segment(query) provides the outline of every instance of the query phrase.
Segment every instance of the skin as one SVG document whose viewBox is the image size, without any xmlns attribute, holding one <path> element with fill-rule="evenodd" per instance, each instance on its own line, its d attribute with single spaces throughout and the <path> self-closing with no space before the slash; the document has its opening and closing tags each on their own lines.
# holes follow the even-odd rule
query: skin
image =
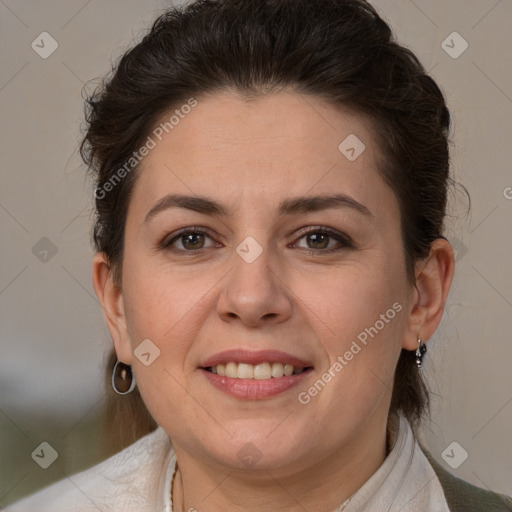
<svg viewBox="0 0 512 512">
<path fill-rule="evenodd" d="M 173 492 L 175 511 L 249 511 L 262 509 L 331 511 L 351 495 L 378 469 L 385 457 L 386 428 L 395 366 L 402 348 L 416 350 L 418 334 L 424 342 L 430 338 L 440 322 L 453 275 L 454 259 L 450 243 L 441 239 L 434 242 L 430 256 L 416 265 L 416 284 L 407 282 L 397 199 L 377 170 L 378 150 L 368 121 L 358 115 L 335 108 L 318 97 L 304 97 L 289 89 L 247 101 L 229 90 L 198 98 L 198 105 L 143 159 L 128 210 L 121 283 L 116 284 L 104 253 L 96 254 L 93 265 L 93 285 L 102 304 L 119 360 L 132 365 L 141 394 L 151 414 L 172 440 L 179 466 Z M 278 349 L 313 362 L 314 370 L 303 384 L 270 399 L 249 401 L 231 397 L 214 388 L 197 368 L 206 358 L 229 348 Z M 348 350 L 358 334 L 374 324 L 396 302 L 404 307 L 306 406 L 297 400 L 297 393 L 306 390 Z M 343 193 L 363 204 L 372 214 L 368 216 L 350 207 L 280 216 L 275 212 L 280 201 L 298 196 Z M 146 213 L 164 196 L 171 193 L 203 196 L 216 200 L 232 211 L 230 215 L 219 217 L 180 208 L 162 210 L 145 223 Z M 181 229 L 195 226 L 209 229 L 208 235 L 192 241 L 178 238 L 173 245 L 180 253 L 159 247 L 161 241 Z M 330 236 L 319 239 L 297 232 L 305 227 L 314 232 L 317 226 L 328 226 L 350 237 L 353 247 L 346 247 Z M 150 339 L 162 353 L 150 366 L 144 366 L 132 352 L 144 339 Z M 367 149 L 352 163 L 337 148 L 350 133 L 365 143 Z M 264 250 L 252 263 L 245 262 L 235 250 L 248 235 L 254 238 Z M 249 442 L 262 454 L 259 462 L 247 468 L 236 455 Z M 341 250 L 324 255 L 320 251 L 337 247 Z"/>
</svg>

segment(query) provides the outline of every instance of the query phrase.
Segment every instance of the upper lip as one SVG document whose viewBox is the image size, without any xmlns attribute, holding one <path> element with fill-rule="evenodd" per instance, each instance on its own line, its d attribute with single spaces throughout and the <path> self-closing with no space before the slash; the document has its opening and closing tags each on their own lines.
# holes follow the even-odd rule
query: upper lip
<svg viewBox="0 0 512 512">
<path fill-rule="evenodd" d="M 305 360 L 291 354 L 276 350 L 270 350 L 250 351 L 242 349 L 233 349 L 221 352 L 209 358 L 199 366 L 203 368 L 213 367 L 219 364 L 226 364 L 230 362 L 242 363 L 254 365 L 260 364 L 266 362 L 278 362 L 284 364 L 290 364 L 296 367 L 304 368 L 313 366 L 311 362 Z"/>
</svg>

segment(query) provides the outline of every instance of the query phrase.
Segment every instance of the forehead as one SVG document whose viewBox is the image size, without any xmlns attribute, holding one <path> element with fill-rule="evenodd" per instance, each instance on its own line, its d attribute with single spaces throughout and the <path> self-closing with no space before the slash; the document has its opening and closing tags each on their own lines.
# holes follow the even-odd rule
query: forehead
<svg viewBox="0 0 512 512">
<path fill-rule="evenodd" d="M 212 196 L 229 205 L 242 203 L 265 209 L 271 199 L 280 201 L 291 196 L 338 192 L 355 196 L 361 202 L 372 201 L 372 195 L 384 199 L 391 193 L 377 170 L 378 149 L 371 133 L 372 126 L 367 119 L 352 112 L 335 107 L 321 98 L 285 91 L 247 99 L 229 91 L 224 91 L 197 98 L 197 104 L 191 109 L 174 108 L 162 116 L 151 133 L 154 146 L 141 163 L 132 201 L 147 207 L 167 193 L 184 193 L 191 195 Z"/>
<path fill-rule="evenodd" d="M 338 146 L 347 136 L 352 135 L 367 141 L 369 153 L 373 153 L 375 144 L 370 139 L 371 124 L 366 118 L 341 107 L 336 107 L 322 98 L 286 90 L 257 97 L 245 98 L 234 92 L 222 91 L 198 98 L 196 107 L 179 118 L 171 112 L 164 114 L 155 129 L 163 132 L 157 141 L 158 147 L 151 153 L 155 157 L 171 148 L 176 155 L 189 151 L 192 147 L 197 150 L 215 152 L 219 155 L 237 152 L 240 157 L 244 154 L 251 158 L 255 153 L 261 158 L 269 160 L 274 155 L 301 158 L 318 158 L 320 152 L 340 157 Z M 166 127 L 166 123 L 172 117 L 175 125 Z M 187 154 L 188 159 L 192 160 L 195 154 Z M 272 152 L 262 154 L 261 148 Z M 179 106 L 174 112 L 181 111 Z"/>
</svg>

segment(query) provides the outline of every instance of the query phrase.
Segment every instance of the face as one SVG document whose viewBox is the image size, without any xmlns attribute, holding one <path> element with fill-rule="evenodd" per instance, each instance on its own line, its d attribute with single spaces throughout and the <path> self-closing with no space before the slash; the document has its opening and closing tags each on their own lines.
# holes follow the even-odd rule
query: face
<svg viewBox="0 0 512 512">
<path fill-rule="evenodd" d="M 209 464 L 242 469 L 254 458 L 263 469 L 300 468 L 334 454 L 363 448 L 371 435 L 385 430 L 395 366 L 405 337 L 412 286 L 407 284 L 397 199 L 377 171 L 378 150 L 369 125 L 362 117 L 337 109 L 320 99 L 284 91 L 248 101 L 228 91 L 205 97 L 163 137 L 142 161 L 127 213 L 122 279 L 119 304 L 122 315 L 119 330 L 113 335 L 119 359 L 132 364 L 139 389 L 150 412 L 171 438 L 176 450 Z"/>
</svg>

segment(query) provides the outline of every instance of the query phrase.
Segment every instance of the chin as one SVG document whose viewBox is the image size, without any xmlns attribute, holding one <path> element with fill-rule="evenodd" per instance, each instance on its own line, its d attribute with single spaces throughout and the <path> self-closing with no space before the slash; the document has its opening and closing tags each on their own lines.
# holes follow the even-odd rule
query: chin
<svg viewBox="0 0 512 512">
<path fill-rule="evenodd" d="M 207 452 L 209 457 L 214 459 L 218 463 L 232 470 L 238 471 L 243 470 L 260 471 L 283 469 L 292 464 L 296 470 L 296 464 L 307 455 L 307 444 L 308 438 L 304 439 L 304 432 L 292 432 L 288 429 L 278 434 L 276 427 L 279 422 L 274 422 L 272 428 L 276 430 L 272 433 L 272 429 L 266 429 L 261 431 L 239 430 L 237 435 L 231 438 L 226 433 L 212 440 L 210 447 L 203 446 L 203 450 Z M 239 421 L 239 428 L 242 428 Z M 202 440 L 203 445 L 206 440 Z"/>
</svg>

